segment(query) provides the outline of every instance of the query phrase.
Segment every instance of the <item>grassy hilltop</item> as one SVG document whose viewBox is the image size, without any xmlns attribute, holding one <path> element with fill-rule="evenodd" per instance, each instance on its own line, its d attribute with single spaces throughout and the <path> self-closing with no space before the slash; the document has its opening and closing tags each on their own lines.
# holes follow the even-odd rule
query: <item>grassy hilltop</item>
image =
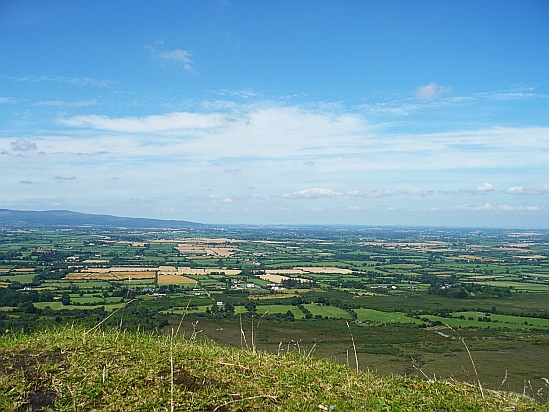
<svg viewBox="0 0 549 412">
<path fill-rule="evenodd" d="M 547 411 L 547 407 L 521 395 L 484 390 L 484 398 L 477 387 L 450 380 L 429 381 L 400 377 L 381 377 L 325 361 L 313 359 L 304 351 L 280 355 L 221 345 L 205 340 L 195 340 L 190 337 L 161 335 L 146 333 L 95 330 L 87 333 L 81 328 L 64 327 L 28 334 L 3 333 L 0 337 L 0 410 L 8 412 L 33 410 L 60 411 L 322 411 Z"/>
</svg>

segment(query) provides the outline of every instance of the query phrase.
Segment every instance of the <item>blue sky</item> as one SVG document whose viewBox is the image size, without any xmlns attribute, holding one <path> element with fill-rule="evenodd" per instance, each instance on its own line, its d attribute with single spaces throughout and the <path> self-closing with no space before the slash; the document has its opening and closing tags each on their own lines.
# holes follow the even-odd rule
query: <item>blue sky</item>
<svg viewBox="0 0 549 412">
<path fill-rule="evenodd" d="M 417 225 L 549 228 L 549 4 L 545 1 L 317 1 L 4 1 L 0 2 L 0 207 L 29 210 L 61 209 L 126 216 L 190 220 L 205 223 Z"/>
</svg>

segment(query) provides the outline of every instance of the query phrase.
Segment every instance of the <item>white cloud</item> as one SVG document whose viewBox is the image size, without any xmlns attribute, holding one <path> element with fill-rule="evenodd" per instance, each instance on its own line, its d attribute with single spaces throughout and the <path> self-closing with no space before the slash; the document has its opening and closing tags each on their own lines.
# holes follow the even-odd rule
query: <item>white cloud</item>
<svg viewBox="0 0 549 412">
<path fill-rule="evenodd" d="M 79 86 L 89 86 L 99 88 L 110 88 L 110 84 L 106 80 L 97 79 L 86 77 L 76 77 L 74 78 L 58 76 L 51 76 L 46 75 L 42 76 L 32 76 L 10 77 L 7 78 L 14 81 L 23 82 L 29 82 L 34 83 L 47 82 L 67 84 Z"/>
<path fill-rule="evenodd" d="M 510 212 L 519 211 L 527 211 L 536 212 L 542 210 L 539 206 L 512 206 L 504 204 L 505 205 L 494 206 L 489 203 L 485 203 L 484 205 L 480 205 L 476 206 L 467 204 L 462 204 L 454 207 L 453 209 L 457 210 L 478 211 L 512 211 Z"/>
<path fill-rule="evenodd" d="M 531 211 L 535 212 L 543 210 L 539 207 L 537 206 L 516 206 L 502 205 L 498 207 L 499 210 L 508 211 Z"/>
<path fill-rule="evenodd" d="M 65 176 L 58 175 L 54 177 L 55 180 L 59 182 L 64 181 L 68 181 L 77 180 L 76 176 L 67 177 Z"/>
<path fill-rule="evenodd" d="M 492 184 L 488 183 L 483 183 L 482 185 L 476 187 L 475 191 L 481 193 L 489 192 L 494 190 L 494 186 Z"/>
<path fill-rule="evenodd" d="M 166 60 L 170 60 L 182 63 L 185 71 L 192 71 L 191 63 L 193 63 L 191 56 L 192 55 L 189 51 L 180 49 L 157 51 L 152 47 L 148 46 L 147 48 L 152 52 L 155 59 Z"/>
<path fill-rule="evenodd" d="M 466 193 L 471 194 L 480 194 L 492 192 L 494 190 L 494 186 L 490 183 L 484 183 L 474 188 L 461 189 L 455 190 L 441 190 L 437 191 L 445 195 L 456 194 L 462 194 Z"/>
<path fill-rule="evenodd" d="M 489 203 L 485 203 L 485 204 L 477 206 L 472 206 L 467 204 L 456 206 L 458 207 L 455 208 L 464 210 L 483 211 L 489 211 L 497 209 Z"/>
<path fill-rule="evenodd" d="M 10 97 L 0 97 L 0 104 L 12 103 L 16 102 L 16 100 Z"/>
<path fill-rule="evenodd" d="M 59 121 L 66 126 L 132 134 L 145 151 L 141 154 L 173 155 L 178 154 L 211 160 L 222 158 L 253 158 L 258 159 L 275 158 L 294 159 L 300 163 L 315 162 L 315 168 L 332 167 L 337 163 L 338 170 L 360 171 L 373 170 L 437 170 L 534 166 L 547 164 L 545 151 L 549 149 L 549 128 L 497 128 L 438 133 L 410 134 L 391 134 L 369 123 L 361 115 L 311 110 L 296 106 L 279 106 L 267 103 L 237 107 L 230 112 L 197 113 L 185 111 L 141 117 L 113 117 L 88 115 L 69 117 Z M 485 193 L 490 190 L 488 183 L 469 190 Z M 166 135 L 183 137 L 191 139 L 171 139 Z M 117 146 L 114 141 L 110 146 Z"/>
<path fill-rule="evenodd" d="M 51 101 L 41 101 L 37 103 L 36 104 L 36 105 L 40 106 L 44 106 L 67 107 L 82 107 L 95 105 L 97 104 L 97 100 L 95 99 L 91 99 L 93 100 L 78 101 L 74 102 L 69 102 L 57 100 Z"/>
<path fill-rule="evenodd" d="M 532 195 L 549 194 L 549 182 L 544 184 L 540 184 L 526 187 L 522 186 L 518 186 L 512 187 L 506 190 L 506 194 L 521 195 Z"/>
<path fill-rule="evenodd" d="M 377 198 L 393 196 L 396 193 L 392 191 L 387 189 L 375 189 L 377 190 L 365 191 L 356 190 L 348 191 L 346 194 L 351 197 Z"/>
<path fill-rule="evenodd" d="M 12 142 L 11 141 L 12 150 L 21 152 L 32 151 L 37 150 L 37 146 L 36 143 L 31 141 L 27 139 L 17 139 L 16 141 Z"/>
<path fill-rule="evenodd" d="M 341 196 L 343 193 L 333 191 L 332 189 L 326 188 L 313 188 L 309 189 L 303 189 L 288 195 L 289 194 L 282 195 L 282 197 L 295 198 L 315 198 L 332 197 Z"/>
<path fill-rule="evenodd" d="M 421 100 L 426 101 L 430 101 L 435 100 L 441 97 L 442 95 L 450 93 L 452 89 L 449 87 L 441 86 L 433 82 L 427 85 L 419 87 L 416 91 L 416 97 Z"/>
<path fill-rule="evenodd" d="M 181 129 L 198 129 L 211 128 L 219 126 L 226 122 L 226 116 L 219 114 L 204 114 L 184 112 L 175 112 L 164 115 L 155 115 L 139 118 L 134 117 L 116 118 L 110 118 L 106 116 L 88 115 L 74 117 L 60 120 L 64 125 L 74 127 L 89 127 L 95 129 L 127 133 L 145 133 L 158 132 Z"/>
<path fill-rule="evenodd" d="M 260 96 L 262 94 L 258 92 L 251 89 L 235 90 L 230 90 L 220 89 L 222 90 L 217 90 L 213 92 L 220 95 L 228 95 L 233 97 L 237 97 L 246 99 Z"/>
<path fill-rule="evenodd" d="M 409 189 L 400 191 L 399 193 L 411 195 L 418 195 L 422 197 L 425 197 L 433 194 L 433 191 L 429 191 L 419 188 L 411 188 Z"/>
</svg>

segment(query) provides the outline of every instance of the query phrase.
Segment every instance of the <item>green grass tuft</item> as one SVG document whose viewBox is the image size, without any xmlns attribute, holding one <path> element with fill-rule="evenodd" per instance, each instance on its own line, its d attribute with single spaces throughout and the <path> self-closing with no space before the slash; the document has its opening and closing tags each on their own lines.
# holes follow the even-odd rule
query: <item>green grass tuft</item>
<svg viewBox="0 0 549 412">
<path fill-rule="evenodd" d="M 184 337 L 146 333 L 95 330 L 89 333 L 78 327 L 64 327 L 31 334 L 5 334 L 0 337 L 0 410 L 8 412 L 32 410 L 59 411 L 171 411 L 230 411 L 319 411 L 332 406 L 334 411 L 546 411 L 548 407 L 522 395 L 486 390 L 484 400 L 477 387 L 450 380 L 429 381 L 398 377 L 379 377 L 370 373 L 357 371 L 343 366 L 294 353 L 279 355 L 220 345 L 207 340 L 192 341 Z"/>
</svg>

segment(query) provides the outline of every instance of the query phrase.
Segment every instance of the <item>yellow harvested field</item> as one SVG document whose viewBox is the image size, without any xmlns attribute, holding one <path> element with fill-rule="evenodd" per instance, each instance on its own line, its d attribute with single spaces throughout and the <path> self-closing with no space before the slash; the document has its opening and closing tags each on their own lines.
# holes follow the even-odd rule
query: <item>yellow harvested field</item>
<svg viewBox="0 0 549 412">
<path fill-rule="evenodd" d="M 186 254 L 206 256 L 221 257 L 228 257 L 239 251 L 239 249 L 235 247 L 210 246 L 205 244 L 179 244 L 176 248 L 181 254 Z"/>
<path fill-rule="evenodd" d="M 197 282 L 196 280 L 177 274 L 159 274 L 158 279 L 158 285 L 173 284 L 196 284 Z"/>
<path fill-rule="evenodd" d="M 259 275 L 260 278 L 267 281 L 274 283 L 280 284 L 283 280 L 286 280 L 290 278 L 288 276 L 284 276 L 277 274 L 273 274 L 267 273 L 265 274 Z"/>
<path fill-rule="evenodd" d="M 235 269 L 215 268 L 198 268 L 182 267 L 178 267 L 177 273 L 184 275 L 207 275 L 215 273 L 223 273 L 226 275 L 237 275 L 241 273 L 241 270 Z"/>
<path fill-rule="evenodd" d="M 240 243 L 245 241 L 243 240 L 227 238 L 188 238 L 190 239 L 185 239 L 181 241 L 185 243 L 202 244 L 212 244 L 233 243 Z"/>
<path fill-rule="evenodd" d="M 530 273 L 526 274 L 525 272 L 525 275 L 535 277 L 545 278 L 549 278 L 549 274 L 544 274 Z"/>
<path fill-rule="evenodd" d="M 149 243 L 147 242 L 141 242 L 123 241 L 117 241 L 116 244 L 126 244 L 130 245 L 134 247 L 144 247 Z"/>
<path fill-rule="evenodd" d="M 156 272 L 159 268 L 144 267 L 130 266 L 126 267 L 122 266 L 114 266 L 116 267 L 104 268 L 90 268 L 86 269 L 86 272 L 100 273 L 113 272 Z"/>
<path fill-rule="evenodd" d="M 153 279 L 157 276 L 155 272 L 135 272 L 126 271 L 122 272 L 106 272 L 102 273 L 92 272 L 74 272 L 67 275 L 64 279 L 71 280 L 116 280 L 149 279 Z"/>
<path fill-rule="evenodd" d="M 0 268 L 0 273 L 9 273 L 10 271 L 10 269 L 4 268 Z"/>
<path fill-rule="evenodd" d="M 35 269 L 33 268 L 20 268 L 16 269 L 13 269 L 14 272 L 34 272 Z"/>
<path fill-rule="evenodd" d="M 330 274 L 348 274 L 352 273 L 352 270 L 348 269 L 339 268 L 333 267 L 296 267 L 295 269 L 301 270 L 306 273 Z"/>
<path fill-rule="evenodd" d="M 528 255 L 526 256 L 514 256 L 515 258 L 524 259 L 531 259 L 542 260 L 547 258 L 547 256 L 543 255 Z"/>
<path fill-rule="evenodd" d="M 122 267 L 100 268 L 89 268 L 85 270 L 73 272 L 67 275 L 64 279 L 71 280 L 120 280 L 143 279 L 154 279 L 158 273 L 159 278 L 163 276 L 176 276 L 180 278 L 184 278 L 189 275 L 207 275 L 219 273 L 223 273 L 228 276 L 241 274 L 241 270 L 237 269 L 215 268 L 195 268 L 185 267 L 161 266 L 159 267 Z M 183 283 L 196 282 L 190 278 L 190 281 L 180 281 L 177 283 Z"/>
<path fill-rule="evenodd" d="M 482 280 L 501 278 L 504 278 L 504 276 L 500 275 L 477 275 L 473 276 L 470 276 L 471 279 Z"/>
<path fill-rule="evenodd" d="M 282 276 L 293 275 L 303 275 L 312 273 L 323 274 L 351 274 L 353 270 L 334 267 L 295 267 L 292 269 L 271 269 L 265 272 L 268 275 L 278 275 Z"/>
<path fill-rule="evenodd" d="M 271 269 L 265 272 L 268 274 L 277 275 L 302 275 L 307 272 L 300 269 Z"/>
</svg>

